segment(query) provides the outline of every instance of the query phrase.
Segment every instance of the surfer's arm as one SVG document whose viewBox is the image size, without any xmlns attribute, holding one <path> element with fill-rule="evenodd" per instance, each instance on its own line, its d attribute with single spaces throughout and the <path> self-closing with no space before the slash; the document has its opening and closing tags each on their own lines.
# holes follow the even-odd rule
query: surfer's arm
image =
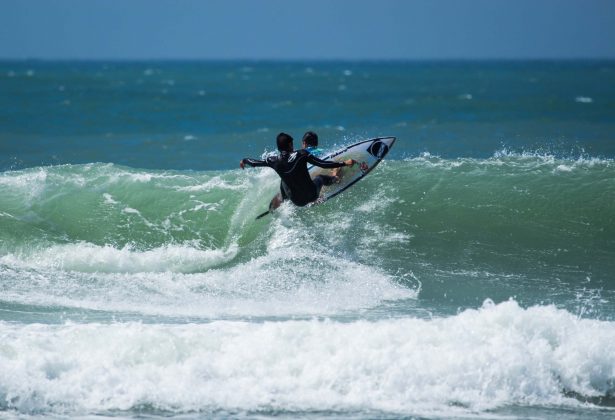
<svg viewBox="0 0 615 420">
<path fill-rule="evenodd" d="M 245 165 L 248 165 L 254 167 L 260 167 L 269 166 L 267 162 L 266 161 L 248 158 L 245 158 L 240 161 L 240 165 L 241 169 L 244 169 Z"/>
<path fill-rule="evenodd" d="M 329 169 L 338 168 L 346 166 L 352 166 L 357 162 L 351 159 L 342 162 L 328 161 L 321 160 L 310 154 L 307 159 L 309 163 L 316 166 Z"/>
</svg>

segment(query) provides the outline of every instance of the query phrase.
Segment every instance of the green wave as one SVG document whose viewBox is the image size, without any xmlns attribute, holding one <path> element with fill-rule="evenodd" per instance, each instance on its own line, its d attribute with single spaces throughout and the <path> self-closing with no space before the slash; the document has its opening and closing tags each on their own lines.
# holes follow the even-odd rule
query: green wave
<svg viewBox="0 0 615 420">
<path fill-rule="evenodd" d="M 61 244 L 87 244 L 144 251 L 171 245 L 190 246 L 197 249 L 225 250 L 235 243 L 246 259 L 266 252 L 272 222 L 278 219 L 304 228 L 300 232 L 319 243 L 347 248 L 350 253 L 365 250 L 393 261 L 409 259 L 448 266 L 469 261 L 482 266 L 497 265 L 511 269 L 526 264 L 596 265 L 605 269 L 613 267 L 615 247 L 615 165 L 611 160 L 589 159 L 565 160 L 547 156 L 501 155 L 488 159 L 442 159 L 428 155 L 401 161 L 386 161 L 370 176 L 340 197 L 322 205 L 303 209 L 288 207 L 272 218 L 256 221 L 254 217 L 266 208 L 271 195 L 276 192 L 278 180 L 271 170 L 261 170 L 206 172 L 141 170 L 109 164 L 66 165 L 5 172 L 0 175 L 0 236 L 3 254 Z M 330 238 L 335 231 L 346 234 L 347 242 L 341 245 Z"/>
</svg>

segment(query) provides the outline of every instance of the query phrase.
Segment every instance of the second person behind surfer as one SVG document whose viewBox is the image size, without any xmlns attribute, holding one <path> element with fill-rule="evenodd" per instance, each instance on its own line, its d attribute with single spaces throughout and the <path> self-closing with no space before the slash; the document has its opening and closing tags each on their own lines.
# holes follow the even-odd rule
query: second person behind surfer
<svg viewBox="0 0 615 420">
<path fill-rule="evenodd" d="M 314 156 L 319 157 L 323 154 L 323 150 L 318 147 L 318 136 L 315 132 L 311 131 L 307 131 L 304 135 L 302 139 L 302 148 L 304 149 Z"/>
<path fill-rule="evenodd" d="M 293 139 L 289 134 L 279 133 L 276 140 L 279 156 L 271 156 L 263 160 L 245 158 L 240 161 L 240 166 L 243 170 L 246 165 L 257 167 L 267 166 L 275 170 L 282 180 L 279 194 L 270 202 L 270 210 L 277 208 L 284 199 L 290 199 L 296 206 L 304 206 L 318 199 L 321 188 L 325 185 L 330 185 L 337 179 L 332 176 L 321 175 L 317 176 L 312 180 L 307 169 L 307 163 L 323 168 L 340 168 L 344 166 L 352 166 L 357 162 L 350 158 L 343 162 L 323 161 L 304 149 L 294 151 L 293 144 Z"/>
</svg>

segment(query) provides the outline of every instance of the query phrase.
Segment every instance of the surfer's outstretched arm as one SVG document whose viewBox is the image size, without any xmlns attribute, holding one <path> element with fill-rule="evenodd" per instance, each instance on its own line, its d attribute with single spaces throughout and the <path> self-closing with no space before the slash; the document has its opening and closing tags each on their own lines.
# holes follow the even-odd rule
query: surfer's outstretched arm
<svg viewBox="0 0 615 420">
<path fill-rule="evenodd" d="M 350 166 L 355 165 L 356 161 L 349 159 L 343 162 L 327 161 L 322 160 L 310 154 L 306 160 L 313 165 L 323 168 L 331 169 L 336 168 L 340 168 L 346 166 Z"/>
<path fill-rule="evenodd" d="M 248 165 L 254 167 L 259 167 L 270 166 L 266 161 L 249 158 L 245 158 L 240 161 L 240 165 L 241 169 L 244 169 L 245 165 Z"/>
</svg>

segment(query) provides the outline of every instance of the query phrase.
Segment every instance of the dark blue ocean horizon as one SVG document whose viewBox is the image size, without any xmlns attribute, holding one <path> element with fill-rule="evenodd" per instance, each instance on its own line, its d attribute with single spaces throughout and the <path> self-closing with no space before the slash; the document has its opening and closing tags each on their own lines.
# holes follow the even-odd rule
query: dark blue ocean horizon
<svg viewBox="0 0 615 420">
<path fill-rule="evenodd" d="M 563 157 L 584 156 L 615 158 L 615 60 L 562 60 L 290 61 L 247 60 L 229 61 L 80 61 L 0 60 L 0 166 L 1 170 L 70 163 L 109 162 L 140 168 L 213 170 L 233 168 L 239 155 L 259 155 L 272 148 L 274 136 L 283 130 L 299 138 L 306 130 L 316 130 L 327 144 L 340 145 L 361 138 L 392 134 L 400 139 L 391 159 L 415 156 L 425 152 L 444 157 L 488 157 L 500 150 L 547 153 Z"/>
</svg>

